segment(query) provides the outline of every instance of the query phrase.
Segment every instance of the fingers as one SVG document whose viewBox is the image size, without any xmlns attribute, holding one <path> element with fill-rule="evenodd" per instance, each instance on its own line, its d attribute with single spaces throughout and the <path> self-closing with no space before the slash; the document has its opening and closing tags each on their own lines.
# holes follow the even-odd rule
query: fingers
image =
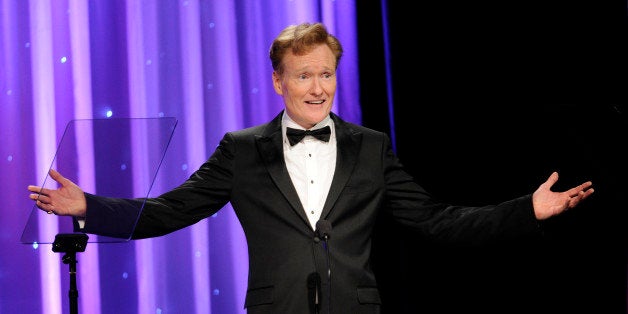
<svg viewBox="0 0 628 314">
<path fill-rule="evenodd" d="M 40 209 L 50 214 L 61 215 L 69 215 L 71 211 L 67 208 L 74 206 L 77 201 L 80 203 L 81 199 L 75 199 L 81 197 L 80 192 L 82 192 L 73 182 L 63 176 L 57 171 L 53 169 L 49 169 L 49 177 L 61 185 L 59 188 L 45 188 L 41 186 L 30 185 L 26 188 L 30 191 L 29 198 L 35 201 L 35 205 Z M 77 206 L 85 207 L 84 196 L 83 198 L 83 202 Z"/>
<path fill-rule="evenodd" d="M 569 199 L 568 208 L 573 208 L 577 206 L 584 197 L 585 195 L 584 191 L 580 191 L 579 193 Z"/>
<path fill-rule="evenodd" d="M 586 190 L 582 191 L 584 192 L 583 199 L 588 197 L 595 192 L 595 189 L 589 186 Z"/>
<path fill-rule="evenodd" d="M 42 187 L 30 185 L 29 184 L 28 189 L 29 191 L 34 193 L 29 194 L 29 198 L 33 200 L 39 200 L 43 198 L 41 197 L 48 196 L 48 192 L 44 191 L 45 189 Z"/>
<path fill-rule="evenodd" d="M 28 185 L 27 188 L 29 191 L 34 193 L 29 194 L 29 198 L 35 201 L 35 205 L 40 209 L 48 214 L 56 214 L 53 207 L 49 194 L 50 190 L 44 189 L 42 186 Z M 52 169 L 50 171 L 50 177 L 57 181 L 63 178 L 59 173 Z"/>
<path fill-rule="evenodd" d="M 574 197 L 579 196 L 579 194 L 583 193 L 582 197 L 583 196 L 587 196 L 594 192 L 593 191 L 592 187 L 591 189 L 592 184 L 591 180 L 586 182 L 581 184 L 575 187 L 568 190 L 567 192 L 570 197 Z"/>
<path fill-rule="evenodd" d="M 50 177 L 56 181 L 57 181 L 62 178 L 63 178 L 61 174 L 57 171 L 55 169 L 51 168 L 49 171 L 49 173 Z"/>
<path fill-rule="evenodd" d="M 60 174 L 59 172 L 54 169 L 51 168 L 49 171 L 49 174 L 52 179 L 62 185 L 67 185 L 65 184 L 67 180 L 67 179 Z"/>
<path fill-rule="evenodd" d="M 50 203 L 50 197 L 47 196 L 43 194 L 39 194 L 33 193 L 29 195 L 29 198 L 33 200 L 42 202 L 43 203 Z"/>
<path fill-rule="evenodd" d="M 550 187 L 552 186 L 558 181 L 559 177 L 557 172 L 555 171 L 547 178 L 549 179 L 545 182 L 548 183 Z"/>
<path fill-rule="evenodd" d="M 580 202 L 587 198 L 594 192 L 594 188 L 591 188 L 592 183 L 590 182 L 586 182 L 575 188 L 573 188 L 577 190 L 576 191 L 569 194 L 569 202 L 568 206 L 569 208 L 573 208 L 577 206 Z"/>
<path fill-rule="evenodd" d="M 28 194 L 30 199 L 35 201 L 36 206 L 40 209 L 44 211 L 48 214 L 54 214 L 54 209 L 53 211 L 52 205 L 48 204 L 50 203 L 50 199 L 47 195 L 43 194 L 43 188 L 42 188 L 38 186 L 29 185 L 28 190 L 35 193 Z"/>
<path fill-rule="evenodd" d="M 50 190 L 46 189 L 42 186 L 28 185 L 27 188 L 30 192 L 38 193 L 39 194 L 46 195 L 48 194 Z M 49 173 L 51 178 L 56 181 L 60 183 L 62 183 L 58 181 L 63 180 L 67 180 L 60 173 L 53 169 L 50 169 Z"/>
<path fill-rule="evenodd" d="M 41 207 L 48 205 L 50 203 L 50 199 L 47 197 L 40 194 L 34 194 L 34 193 L 29 195 L 29 198 L 35 201 L 37 206 L 38 207 L 43 209 L 45 209 Z"/>
<path fill-rule="evenodd" d="M 553 185 L 558 181 L 558 174 L 557 172 L 553 172 L 548 178 L 548 179 L 539 186 L 539 188 L 550 190 Z"/>
<path fill-rule="evenodd" d="M 591 184 L 587 184 L 578 194 L 579 200 L 582 200 L 587 198 L 592 194 L 593 194 L 595 190 L 592 187 L 591 189 Z"/>
<path fill-rule="evenodd" d="M 49 203 L 45 203 L 39 199 L 38 200 L 38 196 L 35 194 L 31 194 L 30 197 L 31 199 L 35 200 L 36 207 L 37 207 L 48 214 L 56 214 L 54 211 L 54 207 L 50 204 Z"/>
<path fill-rule="evenodd" d="M 573 198 L 578 196 L 582 198 L 586 198 L 595 191 L 591 188 L 593 184 L 591 181 L 587 181 L 564 192 L 570 197 Z M 543 184 L 546 187 L 550 189 L 557 182 L 559 178 L 558 172 L 554 171 Z M 584 194 L 580 196 L 580 192 L 584 192 Z"/>
<path fill-rule="evenodd" d="M 39 193 L 42 191 L 42 187 L 38 186 L 30 185 L 27 187 L 29 191 Z"/>
</svg>

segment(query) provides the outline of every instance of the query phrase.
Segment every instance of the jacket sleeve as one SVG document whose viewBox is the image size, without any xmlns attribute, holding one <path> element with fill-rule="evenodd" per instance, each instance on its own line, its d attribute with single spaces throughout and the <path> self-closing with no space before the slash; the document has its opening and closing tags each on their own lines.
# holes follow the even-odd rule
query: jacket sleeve
<svg viewBox="0 0 628 314">
<path fill-rule="evenodd" d="M 164 235 L 194 224 L 203 219 L 212 215 L 222 208 L 229 202 L 231 193 L 233 173 L 233 163 L 235 140 L 228 132 L 223 138 L 211 157 L 183 183 L 170 191 L 153 198 L 139 198 L 135 199 L 121 198 L 115 198 L 86 194 L 87 202 L 87 212 L 82 232 L 112 237 L 137 239 L 153 237 Z"/>
<path fill-rule="evenodd" d="M 536 236 L 543 235 L 539 224 L 534 215 L 531 198 L 531 194 L 526 195 L 494 205 L 476 206 L 453 205 L 435 200 L 430 194 L 415 182 L 414 178 L 406 172 L 391 147 L 389 140 L 386 136 L 382 150 L 384 173 L 386 184 L 386 210 L 397 221 L 438 242 L 475 245 L 521 237 Z"/>
</svg>

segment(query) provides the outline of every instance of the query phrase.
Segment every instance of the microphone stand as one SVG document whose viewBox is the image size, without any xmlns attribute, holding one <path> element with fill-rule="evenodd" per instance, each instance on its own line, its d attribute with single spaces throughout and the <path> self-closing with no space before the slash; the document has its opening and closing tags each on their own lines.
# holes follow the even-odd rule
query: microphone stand
<svg viewBox="0 0 628 314">
<path fill-rule="evenodd" d="M 322 239 L 323 242 L 322 245 L 326 254 L 327 273 L 328 291 L 328 304 L 327 308 L 329 313 L 331 313 L 331 296 L 332 298 L 331 289 L 331 272 L 330 255 L 329 244 L 330 234 L 332 230 L 332 226 L 329 220 L 322 219 L 317 221 L 316 226 L 316 232 L 318 237 Z"/>
<path fill-rule="evenodd" d="M 323 237 L 323 244 L 326 254 L 327 267 L 328 289 L 328 313 L 331 313 L 331 296 L 332 298 L 331 289 L 331 268 L 330 263 L 329 242 L 329 236 L 326 232 Z"/>
<path fill-rule="evenodd" d="M 78 314 L 78 292 L 76 280 L 76 252 L 84 252 L 87 244 L 88 236 L 82 233 L 63 233 L 55 235 L 55 240 L 52 247 L 52 252 L 62 252 L 66 254 L 62 258 L 63 263 L 69 265 L 70 283 L 69 293 L 70 309 L 70 314 Z"/>
</svg>

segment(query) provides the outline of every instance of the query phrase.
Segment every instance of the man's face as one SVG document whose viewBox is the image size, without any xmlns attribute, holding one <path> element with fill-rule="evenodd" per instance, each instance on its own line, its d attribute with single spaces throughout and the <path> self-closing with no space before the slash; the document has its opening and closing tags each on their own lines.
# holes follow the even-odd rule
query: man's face
<svg viewBox="0 0 628 314">
<path fill-rule="evenodd" d="M 275 91 L 282 96 L 287 113 L 291 119 L 304 128 L 309 129 L 321 121 L 330 113 L 336 89 L 336 60 L 330 48 L 323 44 L 318 46 L 305 55 L 298 56 L 288 52 L 283 60 L 284 73 L 280 76 L 277 72 L 273 72 L 273 83 Z"/>
</svg>

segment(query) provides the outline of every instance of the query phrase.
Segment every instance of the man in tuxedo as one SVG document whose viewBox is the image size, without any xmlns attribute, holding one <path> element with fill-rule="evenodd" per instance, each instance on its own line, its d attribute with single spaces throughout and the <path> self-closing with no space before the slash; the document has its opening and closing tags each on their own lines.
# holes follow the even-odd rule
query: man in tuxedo
<svg viewBox="0 0 628 314">
<path fill-rule="evenodd" d="M 270 52 L 274 90 L 283 98 L 285 108 L 271 122 L 225 134 L 211 157 L 181 185 L 155 198 L 143 199 L 110 198 L 87 193 L 53 169 L 49 175 L 60 184 L 58 190 L 29 185 L 30 197 L 40 209 L 50 213 L 75 217 L 79 231 L 100 235 L 138 239 L 161 236 L 191 225 L 214 214 L 230 201 L 246 235 L 250 264 L 245 308 L 250 313 L 381 313 L 381 301 L 375 276 L 371 268 L 371 249 L 373 228 L 380 212 L 384 211 L 400 223 L 433 240 L 461 243 L 483 243 L 516 237 L 534 236 L 541 233 L 539 222 L 574 207 L 593 193 L 591 181 L 561 192 L 550 190 L 559 178 L 555 172 L 532 193 L 499 204 L 476 207 L 459 206 L 437 202 L 407 173 L 394 153 L 388 136 L 384 133 L 346 122 L 331 111 L 336 90 L 336 71 L 343 52 L 340 42 L 319 23 L 304 23 L 286 27 L 273 41 Z M 127 234 L 137 212 L 145 204 L 132 234 Z"/>
</svg>

